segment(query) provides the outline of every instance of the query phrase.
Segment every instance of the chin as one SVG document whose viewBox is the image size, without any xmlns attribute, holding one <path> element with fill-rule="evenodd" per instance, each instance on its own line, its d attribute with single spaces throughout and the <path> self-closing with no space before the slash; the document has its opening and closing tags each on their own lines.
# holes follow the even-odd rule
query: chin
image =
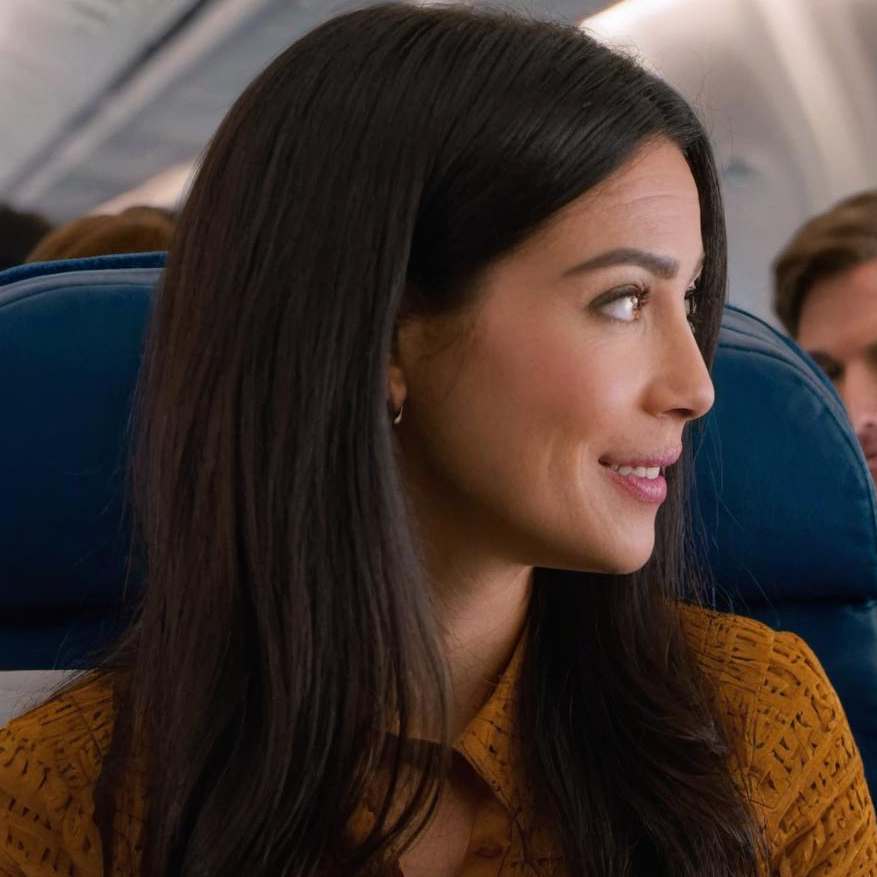
<svg viewBox="0 0 877 877">
<path fill-rule="evenodd" d="M 636 572 L 643 568 L 651 558 L 654 550 L 654 533 L 637 544 L 627 541 L 586 546 L 579 544 L 574 552 L 549 552 L 552 556 L 550 560 L 544 556 L 533 565 L 601 574 L 618 575 L 628 575 Z"/>
<path fill-rule="evenodd" d="M 637 572 L 643 568 L 651 557 L 644 557 L 640 562 L 619 564 L 617 567 L 606 571 L 607 573 L 617 575 L 630 575 Z"/>
<path fill-rule="evenodd" d="M 654 550 L 654 538 L 652 533 L 652 537 L 639 544 L 628 544 L 613 546 L 614 550 L 606 558 L 606 573 L 618 575 L 627 575 L 637 572 L 645 566 L 651 558 Z"/>
</svg>

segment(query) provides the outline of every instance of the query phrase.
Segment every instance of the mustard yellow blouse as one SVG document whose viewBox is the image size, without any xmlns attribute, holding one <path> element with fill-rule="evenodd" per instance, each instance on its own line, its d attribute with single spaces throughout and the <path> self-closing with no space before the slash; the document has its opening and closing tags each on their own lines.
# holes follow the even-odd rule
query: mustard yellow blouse
<svg viewBox="0 0 877 877">
<path fill-rule="evenodd" d="M 791 633 L 776 633 L 757 621 L 681 606 L 686 633 L 707 674 L 717 682 L 718 705 L 736 747 L 740 768 L 736 779 L 746 790 L 765 826 L 771 850 L 770 874 L 779 877 L 877 877 L 877 834 L 874 810 L 864 778 L 862 764 L 841 706 L 816 657 L 804 642 Z M 34 710 L 0 730 L 0 877 L 103 877 L 100 836 L 93 820 L 93 789 L 110 742 L 114 715 L 109 684 L 95 680 Z M 522 862 L 523 837 L 544 872 L 569 875 L 549 833 L 521 810 L 523 776 L 516 767 L 512 704 L 523 651 L 519 647 L 490 699 L 458 739 L 455 748 L 485 782 L 485 799 L 475 819 L 463 877 L 509 877 L 531 873 Z M 115 877 L 137 876 L 144 810 L 143 777 L 134 774 L 118 805 L 114 823 Z"/>
</svg>

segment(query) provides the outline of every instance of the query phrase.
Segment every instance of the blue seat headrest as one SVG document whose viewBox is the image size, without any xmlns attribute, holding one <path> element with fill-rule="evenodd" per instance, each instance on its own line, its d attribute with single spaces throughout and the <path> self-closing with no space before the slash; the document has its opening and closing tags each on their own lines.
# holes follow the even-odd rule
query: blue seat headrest
<svg viewBox="0 0 877 877">
<path fill-rule="evenodd" d="M 725 311 L 713 373 L 717 400 L 705 423 L 702 442 L 697 452 L 697 487 L 707 546 L 707 559 L 721 593 L 739 610 L 791 601 L 826 600 L 838 601 L 877 598 L 877 503 L 872 479 L 839 397 L 821 369 L 792 341 L 748 313 L 728 305 Z"/>
<path fill-rule="evenodd" d="M 0 623 L 13 624 L 15 636 L 22 636 L 36 615 L 48 626 L 63 618 L 75 618 L 88 626 L 103 613 L 120 607 L 130 541 L 122 510 L 130 407 L 152 295 L 164 262 L 164 254 L 154 253 L 25 265 L 0 273 L 0 411 L 2 415 L 0 470 Z M 47 666 L 42 658 L 35 666 Z"/>
</svg>

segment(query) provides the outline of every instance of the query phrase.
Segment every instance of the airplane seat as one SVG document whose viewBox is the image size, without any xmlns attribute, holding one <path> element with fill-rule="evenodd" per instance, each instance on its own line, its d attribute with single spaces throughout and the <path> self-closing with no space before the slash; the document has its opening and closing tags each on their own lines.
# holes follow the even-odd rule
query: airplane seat
<svg viewBox="0 0 877 877">
<path fill-rule="evenodd" d="M 65 672 L 87 665 L 88 655 L 110 638 L 124 619 L 129 537 L 123 514 L 126 438 L 131 400 L 152 293 L 164 262 L 164 254 L 152 253 L 27 264 L 0 272 L 0 603 L 0 721 L 59 682 Z"/>
<path fill-rule="evenodd" d="M 700 547 L 714 583 L 716 607 L 756 618 L 776 629 L 791 630 L 804 638 L 819 658 L 838 693 L 862 755 L 869 784 L 877 791 L 877 498 L 867 465 L 838 395 L 822 370 L 793 342 L 756 317 L 730 305 L 725 311 L 713 375 L 716 392 L 715 408 L 704 418 L 697 454 L 695 510 L 702 520 L 703 543 Z"/>
<path fill-rule="evenodd" d="M 90 657 L 117 632 L 139 587 L 136 571 L 128 575 L 128 527 L 123 508 L 131 399 L 152 295 L 164 263 L 163 254 L 137 254 L 22 266 L 0 273 L 0 529 L 0 721 L 47 692 L 64 672 L 89 665 Z M 818 368 L 796 345 L 750 314 L 727 307 L 714 370 L 717 401 L 699 436 L 697 492 L 693 499 L 705 523 L 704 559 L 714 574 L 719 605 L 803 635 L 817 653 L 843 701 L 871 779 L 877 777 L 877 515 L 870 475 L 836 393 Z"/>
</svg>

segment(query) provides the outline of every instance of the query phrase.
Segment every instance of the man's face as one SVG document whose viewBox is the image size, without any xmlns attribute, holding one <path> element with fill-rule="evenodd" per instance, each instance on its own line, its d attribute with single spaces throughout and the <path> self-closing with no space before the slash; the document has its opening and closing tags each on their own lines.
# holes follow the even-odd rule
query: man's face
<svg viewBox="0 0 877 877">
<path fill-rule="evenodd" d="M 877 258 L 817 282 L 806 295 L 801 313 L 797 341 L 823 368 L 839 392 L 867 459 L 872 476 L 877 480 Z"/>
</svg>

